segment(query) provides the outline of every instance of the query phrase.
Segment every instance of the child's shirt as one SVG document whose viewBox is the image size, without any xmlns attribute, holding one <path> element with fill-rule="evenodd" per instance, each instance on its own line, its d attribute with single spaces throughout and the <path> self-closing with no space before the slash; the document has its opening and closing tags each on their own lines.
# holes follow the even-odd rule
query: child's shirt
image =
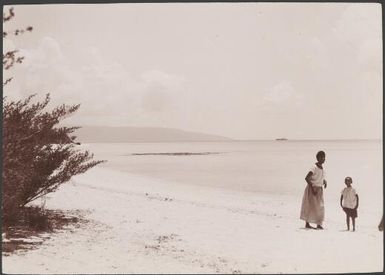
<svg viewBox="0 0 385 275">
<path fill-rule="evenodd" d="M 311 167 L 309 171 L 313 172 L 312 173 L 312 177 L 311 175 L 310 181 L 312 185 L 312 186 L 321 187 L 323 186 L 323 182 L 325 178 L 324 176 L 325 174 L 324 169 L 319 168 L 317 165 L 313 165 L 315 166 Z"/>
<path fill-rule="evenodd" d="M 342 191 L 341 193 L 343 197 L 342 206 L 348 208 L 354 209 L 356 207 L 357 203 L 357 199 L 356 194 L 357 194 L 355 189 L 351 187 L 345 187 Z"/>
</svg>

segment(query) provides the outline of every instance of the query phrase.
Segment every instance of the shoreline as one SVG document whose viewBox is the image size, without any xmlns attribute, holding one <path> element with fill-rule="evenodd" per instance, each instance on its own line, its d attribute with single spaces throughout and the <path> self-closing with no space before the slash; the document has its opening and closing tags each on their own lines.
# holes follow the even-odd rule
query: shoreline
<svg viewBox="0 0 385 275">
<path fill-rule="evenodd" d="M 383 234 L 374 227 L 358 219 L 356 232 L 342 232 L 345 226 L 343 216 L 337 211 L 331 212 L 324 231 L 312 230 L 305 230 L 299 218 L 299 210 L 301 199 L 295 200 L 287 196 L 261 194 L 182 184 L 172 183 L 103 168 L 95 168 L 87 173 L 77 176 L 70 182 L 60 187 L 58 191 L 50 195 L 46 202 L 47 209 L 82 210 L 89 223 L 68 231 L 54 233 L 51 238 L 35 249 L 3 257 L 3 271 L 7 273 L 198 273 L 259 273 L 370 272 L 381 271 L 383 266 Z M 344 261 L 340 261 L 346 254 L 349 249 L 349 265 Z M 308 244 L 309 248 L 304 250 L 304 244 Z"/>
</svg>

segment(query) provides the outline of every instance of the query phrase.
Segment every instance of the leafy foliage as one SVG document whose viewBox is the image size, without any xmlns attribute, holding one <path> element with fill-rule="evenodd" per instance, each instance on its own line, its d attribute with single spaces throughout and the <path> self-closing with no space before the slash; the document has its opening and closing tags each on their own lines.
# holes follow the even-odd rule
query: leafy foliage
<svg viewBox="0 0 385 275">
<path fill-rule="evenodd" d="M 73 176 L 84 172 L 102 162 L 93 160 L 93 155 L 86 151 L 82 152 L 76 149 L 75 137 L 72 133 L 80 127 L 68 127 L 58 126 L 61 120 L 77 111 L 80 105 L 68 106 L 64 104 L 55 108 L 50 111 L 46 111 L 50 98 L 48 93 L 44 100 L 36 103 L 31 102 L 35 94 L 18 101 L 9 101 L 3 97 L 3 120 L 2 143 L 3 157 L 2 184 L 2 203 L 3 219 L 8 220 L 15 217 L 30 202 L 36 199 L 56 190 L 62 184 L 66 182 Z M 11 69 L 16 63 L 21 63 L 25 57 L 17 56 L 18 50 L 3 53 L 3 70 Z M 12 19 L 15 14 L 11 7 L 8 14 L 3 14 L 3 23 Z M 24 30 L 15 30 L 13 34 L 18 35 L 28 31 L 32 31 L 32 27 L 28 27 Z M 9 78 L 3 83 L 3 87 L 13 79 Z M 3 32 L 3 38 L 7 36 L 10 32 Z"/>
<path fill-rule="evenodd" d="M 75 136 L 70 135 L 79 127 L 56 127 L 60 120 L 76 111 L 80 105 L 68 106 L 64 105 L 54 108 L 51 112 L 44 111 L 50 99 L 48 94 L 43 102 L 31 103 L 33 96 L 16 102 L 4 100 L 3 113 L 3 169 L 2 173 L 3 185 L 3 197 L 2 206 L 4 215 L 10 215 L 17 211 L 28 203 L 55 190 L 63 183 L 67 181 L 73 176 L 84 172 L 103 161 L 92 161 L 93 155 L 87 151 L 83 152 L 76 150 Z"/>
</svg>

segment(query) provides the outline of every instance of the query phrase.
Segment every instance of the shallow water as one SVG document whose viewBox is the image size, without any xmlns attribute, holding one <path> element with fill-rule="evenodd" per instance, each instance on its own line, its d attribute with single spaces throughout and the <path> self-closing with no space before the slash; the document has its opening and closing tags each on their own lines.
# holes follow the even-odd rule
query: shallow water
<svg viewBox="0 0 385 275">
<path fill-rule="evenodd" d="M 344 187 L 344 179 L 347 175 L 353 178 L 353 186 L 360 196 L 360 210 L 378 216 L 382 214 L 383 180 L 382 149 L 382 140 L 361 140 L 359 141 L 243 141 L 221 142 L 189 142 L 167 143 L 92 143 L 81 145 L 95 154 L 95 158 L 109 160 L 103 166 L 125 172 L 184 184 L 201 185 L 240 191 L 281 194 L 297 197 L 299 202 L 306 184 L 304 179 L 309 169 L 315 162 L 315 155 L 318 150 L 324 150 L 326 154 L 326 161 L 324 165 L 328 186 L 324 193 L 328 206 L 339 207 L 340 192 Z"/>
<path fill-rule="evenodd" d="M 94 153 L 96 157 L 108 160 L 104 166 L 132 173 L 171 180 L 183 183 L 212 186 L 242 190 L 262 192 L 296 193 L 303 189 L 304 179 L 308 169 L 315 163 L 315 153 L 319 150 L 324 150 L 326 155 L 325 169 L 330 187 L 338 185 L 343 188 L 343 178 L 348 175 L 352 177 L 355 185 L 382 185 L 382 145 L 380 141 L 258 141 L 251 142 L 214 142 L 170 143 L 121 143 L 107 144 L 96 143 L 84 145 Z"/>
</svg>

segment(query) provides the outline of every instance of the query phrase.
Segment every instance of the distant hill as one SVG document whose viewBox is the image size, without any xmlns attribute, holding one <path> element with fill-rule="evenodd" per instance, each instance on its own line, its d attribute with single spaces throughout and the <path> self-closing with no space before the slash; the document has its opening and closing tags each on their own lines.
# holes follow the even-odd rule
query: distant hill
<svg viewBox="0 0 385 275">
<path fill-rule="evenodd" d="M 220 136 L 187 131 L 169 128 L 143 127 L 110 127 L 86 126 L 75 131 L 74 133 L 77 137 L 76 141 L 83 143 L 91 143 L 95 142 L 106 143 L 140 142 L 167 142 L 190 141 L 228 141 L 233 139 Z"/>
</svg>

